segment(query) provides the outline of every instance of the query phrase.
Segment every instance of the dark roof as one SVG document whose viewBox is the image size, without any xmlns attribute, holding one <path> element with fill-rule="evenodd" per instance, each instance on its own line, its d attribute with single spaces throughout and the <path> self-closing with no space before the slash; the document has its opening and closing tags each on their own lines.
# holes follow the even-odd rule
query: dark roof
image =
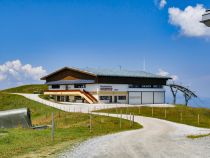
<svg viewBox="0 0 210 158">
<path fill-rule="evenodd" d="M 52 73 L 40 79 L 44 80 L 48 77 L 52 75 L 56 74 L 56 73 L 66 69 L 72 70 L 87 74 L 94 76 L 105 76 L 122 77 L 129 77 L 146 78 L 158 78 L 167 79 L 171 79 L 171 78 L 166 76 L 162 76 L 158 75 L 143 71 L 136 71 L 121 69 L 114 69 L 96 68 L 85 68 L 81 69 L 75 68 L 63 67 L 65 68 L 59 69 L 59 70 Z"/>
<path fill-rule="evenodd" d="M 54 81 L 48 82 L 45 84 L 50 85 L 62 85 L 77 84 L 88 84 L 95 83 L 95 81 L 93 80 L 61 80 L 59 81 Z"/>
</svg>

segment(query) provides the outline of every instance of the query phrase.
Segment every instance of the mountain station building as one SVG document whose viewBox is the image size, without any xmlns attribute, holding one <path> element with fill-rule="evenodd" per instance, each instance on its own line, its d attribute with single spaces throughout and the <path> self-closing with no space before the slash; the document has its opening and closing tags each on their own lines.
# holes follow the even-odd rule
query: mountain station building
<svg viewBox="0 0 210 158">
<path fill-rule="evenodd" d="M 90 68 L 81 69 L 65 67 L 48 75 L 40 79 L 42 80 L 46 80 L 46 84 L 48 85 L 48 90 L 44 92 L 44 95 L 48 95 L 52 98 L 57 102 L 67 102 L 88 103 L 92 104 L 97 103 L 107 103 L 130 104 L 136 105 L 139 104 L 165 104 L 165 91 L 164 87 L 171 78 L 157 75 L 142 71 L 131 71 L 120 69 L 112 69 Z"/>
</svg>

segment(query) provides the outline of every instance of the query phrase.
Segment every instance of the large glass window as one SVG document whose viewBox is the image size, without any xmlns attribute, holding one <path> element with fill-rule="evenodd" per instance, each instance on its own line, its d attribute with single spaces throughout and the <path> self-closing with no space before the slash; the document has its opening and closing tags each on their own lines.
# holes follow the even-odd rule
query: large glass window
<svg viewBox="0 0 210 158">
<path fill-rule="evenodd" d="M 129 88 L 161 88 L 164 86 L 160 85 L 146 85 L 136 84 L 133 84 L 129 85 Z"/>
<path fill-rule="evenodd" d="M 52 89 L 60 89 L 60 85 L 52 85 Z"/>
</svg>

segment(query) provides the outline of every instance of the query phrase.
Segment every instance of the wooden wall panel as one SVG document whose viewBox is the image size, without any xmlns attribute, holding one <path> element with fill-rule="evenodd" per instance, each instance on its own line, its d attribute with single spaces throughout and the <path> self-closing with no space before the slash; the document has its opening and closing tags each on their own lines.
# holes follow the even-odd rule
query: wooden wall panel
<svg viewBox="0 0 210 158">
<path fill-rule="evenodd" d="M 79 79 L 90 80 L 96 80 L 96 78 L 97 77 L 93 76 L 83 73 L 76 71 L 65 69 L 52 75 L 46 78 L 47 83 L 48 82 L 52 81 L 65 80 L 75 80 Z"/>
</svg>

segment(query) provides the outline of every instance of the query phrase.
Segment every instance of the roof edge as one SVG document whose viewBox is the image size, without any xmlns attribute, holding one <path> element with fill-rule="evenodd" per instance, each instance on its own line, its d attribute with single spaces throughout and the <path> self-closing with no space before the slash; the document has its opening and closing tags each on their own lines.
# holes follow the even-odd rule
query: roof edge
<svg viewBox="0 0 210 158">
<path fill-rule="evenodd" d="M 51 76 L 57 73 L 66 69 L 75 71 L 87 74 L 92 76 L 96 76 L 97 75 L 89 72 L 83 71 L 79 69 L 71 67 L 72 68 L 68 67 L 64 67 L 62 68 L 57 70 L 47 75 L 42 77 L 42 78 L 39 79 L 42 80 L 46 80 L 46 78 Z"/>
<path fill-rule="evenodd" d="M 133 76 L 129 78 L 152 78 L 157 79 L 157 78 L 162 79 L 167 79 L 168 80 L 173 79 L 173 78 L 165 76 L 149 77 L 143 77 L 145 76 L 140 77 L 136 76 Z M 128 76 L 119 76 L 121 75 L 118 76 L 114 75 L 116 76 L 102 75 L 96 75 L 99 77 L 124 77 L 128 78 L 130 77 Z"/>
</svg>

